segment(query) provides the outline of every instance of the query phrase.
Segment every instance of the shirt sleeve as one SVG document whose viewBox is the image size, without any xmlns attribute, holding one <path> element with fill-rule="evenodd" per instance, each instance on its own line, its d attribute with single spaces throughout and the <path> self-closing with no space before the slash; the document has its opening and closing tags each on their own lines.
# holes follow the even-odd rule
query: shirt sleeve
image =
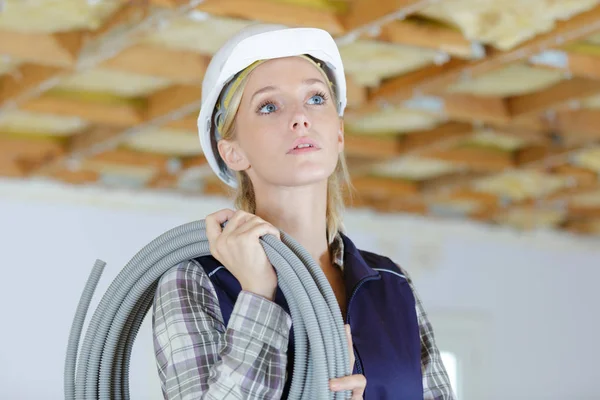
<svg viewBox="0 0 600 400">
<path fill-rule="evenodd" d="M 421 362 L 423 378 L 424 400 L 455 400 L 455 396 L 438 348 L 436 344 L 432 325 L 429 320 L 426 313 L 421 300 L 408 273 L 402 267 L 398 266 L 402 274 L 406 277 L 414 296 L 416 304 L 416 310 L 420 332 L 421 346 Z"/>
<path fill-rule="evenodd" d="M 167 271 L 159 280 L 154 299 L 152 320 L 155 355 L 164 398 L 171 400 L 200 399 L 220 399 L 280 398 L 285 384 L 288 341 L 292 318 L 278 305 L 260 296 L 244 291 L 240 292 L 227 326 L 224 326 L 216 293 L 210 279 L 201 266 L 194 261 L 187 261 Z"/>
</svg>

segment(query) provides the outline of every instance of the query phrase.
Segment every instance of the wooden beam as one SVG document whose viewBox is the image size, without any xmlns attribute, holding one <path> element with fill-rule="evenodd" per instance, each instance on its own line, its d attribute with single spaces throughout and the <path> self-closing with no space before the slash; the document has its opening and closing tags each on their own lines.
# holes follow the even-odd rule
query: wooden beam
<svg viewBox="0 0 600 400">
<path fill-rule="evenodd" d="M 90 131 L 76 137 L 70 145 L 71 152 L 70 156 L 78 159 L 101 154 L 117 147 L 131 134 L 135 134 L 146 126 L 164 126 L 168 123 L 177 120 L 183 116 L 188 116 L 200 107 L 200 87 L 179 85 L 167 88 L 151 95 L 146 100 L 147 106 L 144 116 L 144 120 L 139 124 L 126 129 L 106 126 L 95 127 Z M 67 158 L 62 158 L 60 162 L 41 168 L 56 168 L 58 164 L 64 162 Z"/>
<path fill-rule="evenodd" d="M 368 91 L 367 88 L 358 84 L 350 75 L 346 75 L 347 104 L 347 108 L 352 109 L 356 109 L 360 107 L 367 102 Z"/>
<path fill-rule="evenodd" d="M 508 125 L 514 123 L 507 103 L 503 98 L 498 97 L 478 96 L 469 94 L 457 93 L 443 93 L 439 95 L 423 96 L 414 95 L 414 97 L 397 102 L 402 107 L 448 118 L 458 122 L 469 123 L 500 125 Z M 352 113 L 352 115 L 358 117 L 374 111 L 380 108 L 379 103 L 369 102 L 364 107 Z M 521 125 L 539 126 L 540 124 L 525 118 Z M 399 96 L 394 98 L 399 101 Z"/>
<path fill-rule="evenodd" d="M 159 171 L 164 171 L 167 167 L 170 157 L 166 155 L 143 152 L 120 148 L 96 154 L 84 160 L 84 163 L 96 163 L 118 165 L 124 166 L 143 167 L 153 168 Z"/>
<path fill-rule="evenodd" d="M 159 91 L 149 96 L 148 99 L 147 119 L 150 120 L 165 116 L 183 108 L 199 109 L 201 97 L 201 87 L 188 85 L 175 85 Z M 188 115 L 189 111 L 183 114 Z"/>
<path fill-rule="evenodd" d="M 146 183 L 146 187 L 152 189 L 174 189 L 174 188 L 178 181 L 178 176 L 167 172 L 159 172 Z"/>
<path fill-rule="evenodd" d="M 330 11 L 329 12 L 295 4 L 289 4 L 268 0 L 205 0 L 198 5 L 196 9 L 211 14 L 221 16 L 255 20 L 267 23 L 278 23 L 290 26 L 309 27 L 314 27 L 321 28 L 329 32 L 333 35 L 338 35 L 344 32 L 344 28 L 335 13 Z M 155 2 L 175 4 L 178 0 L 151 0 L 151 2 Z"/>
<path fill-rule="evenodd" d="M 181 169 L 184 171 L 188 169 L 203 167 L 208 165 L 208 162 L 204 155 L 200 155 L 196 156 L 184 157 L 181 160 Z"/>
<path fill-rule="evenodd" d="M 575 51 L 557 50 L 550 50 L 539 54 L 529 59 L 529 63 L 538 67 L 560 70 L 578 77 L 593 79 L 600 79 L 600 54 L 588 54 Z"/>
<path fill-rule="evenodd" d="M 431 1 L 415 0 L 380 0 L 376 2 L 372 2 L 367 0 L 355 0 L 351 2 L 348 12 L 341 16 L 345 30 L 350 31 L 363 28 L 372 24 L 377 24 L 383 18 L 394 14 L 398 20 L 411 14 L 418 12 L 431 4 Z"/>
<path fill-rule="evenodd" d="M 551 128 L 559 132 L 563 133 L 563 140 L 569 143 L 584 143 L 587 141 L 600 139 L 600 110 L 592 109 L 580 109 L 576 110 L 570 110 L 558 111 L 549 121 Z"/>
<path fill-rule="evenodd" d="M 379 87 L 372 90 L 369 94 L 369 103 L 377 105 L 383 102 L 397 104 L 413 97 L 428 94 L 419 89 L 420 85 L 435 79 L 440 76 L 444 76 L 463 69 L 469 64 L 467 61 L 453 58 L 446 63 L 439 65 L 433 64 L 417 70 L 403 75 L 385 80 Z"/>
<path fill-rule="evenodd" d="M 593 219 L 585 218 L 574 218 L 568 219 L 562 225 L 562 229 L 563 229 L 574 234 L 591 235 L 595 235 L 600 234 L 600 218 Z"/>
<path fill-rule="evenodd" d="M 86 32 L 85 37 L 86 41 L 92 41 L 97 39 L 125 26 L 129 27 L 137 25 L 151 14 L 152 10 L 150 6 L 150 2 L 146 0 L 127 0 L 129 1 L 124 1 L 120 8 L 115 11 L 106 21 L 102 26 L 95 30 Z"/>
<path fill-rule="evenodd" d="M 427 199 L 433 201 L 434 197 L 439 197 L 442 201 L 444 198 L 444 192 L 442 189 L 446 187 L 459 185 L 470 184 L 476 179 L 486 176 L 486 172 L 471 170 L 464 170 L 462 171 L 454 172 L 425 180 L 421 185 L 421 192 L 425 194 L 431 193 L 435 194 Z"/>
<path fill-rule="evenodd" d="M 109 127 L 105 125 L 94 125 L 86 130 L 71 137 L 68 144 L 68 149 L 70 153 L 77 153 L 84 152 L 88 149 L 100 143 L 110 141 L 119 136 L 123 131 L 117 127 Z"/>
<path fill-rule="evenodd" d="M 441 96 L 444 106 L 442 113 L 457 121 L 496 124 L 505 124 L 511 121 L 510 109 L 504 99 L 496 97 L 485 97 L 466 94 L 454 93 L 449 93 Z"/>
<path fill-rule="evenodd" d="M 4 105 L 11 100 L 14 101 L 17 97 L 22 96 L 26 97 L 29 92 L 36 89 L 42 84 L 56 80 L 59 73 L 67 71 L 61 68 L 30 64 L 22 64 L 15 73 L 0 77 L 0 105 Z"/>
<path fill-rule="evenodd" d="M 232 189 L 220 180 L 218 178 L 210 177 L 212 178 L 207 178 L 203 181 L 202 190 L 202 195 L 217 196 L 230 196 Z"/>
<path fill-rule="evenodd" d="M 498 196 L 494 194 L 474 190 L 468 187 L 462 187 L 446 192 L 442 192 L 437 196 L 438 200 L 472 201 L 480 204 L 484 208 L 489 209 L 499 207 L 500 203 L 500 200 Z M 470 181 L 466 182 L 470 184 Z"/>
<path fill-rule="evenodd" d="M 114 57 L 103 62 L 101 66 L 106 68 L 120 70 L 138 74 L 165 78 L 177 83 L 201 84 L 205 72 L 210 58 L 206 56 L 195 52 L 169 49 L 160 46 L 144 45 L 139 44 L 128 48 L 119 53 Z"/>
<path fill-rule="evenodd" d="M 109 126 L 124 127 L 129 127 L 141 123 L 144 119 L 144 109 L 134 102 L 122 101 L 107 102 L 83 100 L 76 95 L 61 94 L 54 94 L 50 92 L 46 92 L 21 104 L 20 109 L 28 111 L 67 116 L 76 116 L 93 123 L 104 124 Z"/>
<path fill-rule="evenodd" d="M 444 144 L 470 136 L 473 131 L 472 125 L 467 123 L 454 122 L 450 122 L 444 123 L 430 130 L 422 130 L 404 134 L 399 138 L 402 153 L 409 153 L 421 150 L 426 147 L 439 144 Z"/>
<path fill-rule="evenodd" d="M 5 157 L 0 157 L 0 176 L 4 177 L 13 178 L 24 178 L 27 176 L 27 172 L 23 166 L 16 160 L 11 158 Z"/>
<path fill-rule="evenodd" d="M 461 60 L 450 60 L 446 65 L 437 66 L 438 73 L 424 73 L 419 77 L 413 74 L 391 79 L 381 85 L 379 89 L 373 92 L 370 101 L 377 102 L 384 100 L 392 103 L 396 103 L 411 97 L 415 94 L 422 95 L 437 93 L 449 85 L 461 79 L 465 79 L 486 73 L 547 50 L 583 39 L 596 32 L 600 31 L 600 4 L 590 10 L 579 14 L 567 20 L 557 22 L 554 30 L 548 33 L 539 35 L 508 51 L 498 51 L 490 50 L 489 54 L 485 59 L 468 62 Z M 428 71 L 432 71 L 435 67 L 431 67 Z"/>
<path fill-rule="evenodd" d="M 72 171 L 68 169 L 61 169 L 50 172 L 44 176 L 63 182 L 74 185 L 80 185 L 97 182 L 100 178 L 98 173 L 93 171 L 83 170 L 76 170 Z"/>
<path fill-rule="evenodd" d="M 0 30 L 0 55 L 4 55 L 28 63 L 34 63 L 48 66 L 59 67 L 70 67 L 74 65 L 83 43 L 83 32 L 71 32 L 51 34 L 41 33 L 30 33 Z"/>
<path fill-rule="evenodd" d="M 424 202 L 415 197 L 407 198 L 403 196 L 395 196 L 390 198 L 366 198 L 364 201 L 364 205 L 381 213 L 407 213 L 415 215 L 422 215 L 424 216 L 428 214 L 428 207 Z"/>
<path fill-rule="evenodd" d="M 358 193 L 362 196 L 370 198 L 388 198 L 396 196 L 413 195 L 419 191 L 419 183 L 405 180 L 391 178 L 368 176 L 360 176 L 352 179 L 352 184 Z"/>
<path fill-rule="evenodd" d="M 547 173 L 558 176 L 565 177 L 572 179 L 573 185 L 568 188 L 552 194 L 546 197 L 549 200 L 556 200 L 563 199 L 571 195 L 580 193 L 582 190 L 586 192 L 591 188 L 596 188 L 598 184 L 598 173 L 589 169 L 569 164 L 563 164 L 547 169 Z"/>
<path fill-rule="evenodd" d="M 412 20 L 408 19 L 403 21 L 395 21 L 385 24 L 381 27 L 381 33 L 377 38 L 378 40 L 441 51 L 453 56 L 466 59 L 471 59 L 478 55 L 475 51 L 476 47 L 458 31 L 428 22 Z"/>
<path fill-rule="evenodd" d="M 540 92 L 510 97 L 506 101 L 511 117 L 516 118 L 530 114 L 541 113 L 549 109 L 556 108 L 569 102 L 600 93 L 600 81 L 574 77 L 574 78 L 562 81 Z"/>
<path fill-rule="evenodd" d="M 198 111 L 191 114 L 185 116 L 179 119 L 171 121 L 165 124 L 165 128 L 170 128 L 191 131 L 197 131 L 198 129 L 197 125 L 197 121 L 199 113 L 199 109 Z"/>
<path fill-rule="evenodd" d="M 450 142 L 454 144 L 454 141 L 471 135 L 473 129 L 470 124 L 455 122 L 449 122 L 440 125 L 430 130 L 415 131 L 410 133 L 393 135 L 346 134 L 345 141 L 345 151 L 346 155 L 352 158 L 364 159 L 372 161 L 392 158 L 414 153 L 415 152 L 420 153 L 425 148 L 431 146 L 443 146 Z"/>
<path fill-rule="evenodd" d="M 62 156 L 66 153 L 66 147 L 63 141 L 56 138 L 50 137 L 46 138 L 42 137 L 29 137 L 25 135 L 12 135 L 0 134 L 0 159 L 4 159 L 4 168 L 9 164 L 14 163 L 14 167 L 23 173 L 27 173 L 38 168 L 42 164 L 50 162 Z"/>
<path fill-rule="evenodd" d="M 511 152 L 505 151 L 491 150 L 483 148 L 479 148 L 475 147 L 457 147 L 446 149 L 434 149 L 421 153 L 421 157 L 441 160 L 468 167 L 470 169 L 476 171 L 499 172 L 515 166 L 514 160 Z"/>
<path fill-rule="evenodd" d="M 515 166 L 519 166 L 528 164 L 542 160 L 547 157 L 554 155 L 565 149 L 553 147 L 547 143 L 546 145 L 540 144 L 533 144 L 520 149 L 519 149 L 513 153 L 513 158 Z"/>
<path fill-rule="evenodd" d="M 84 153 L 93 146 L 107 142 L 117 137 L 122 133 L 122 129 L 115 127 L 110 127 L 106 125 L 94 125 L 84 130 L 69 137 L 65 145 L 65 152 L 52 159 L 48 160 L 30 172 L 32 176 L 50 176 L 61 171 L 68 170 L 65 166 L 67 159 L 80 153 Z"/>
<path fill-rule="evenodd" d="M 370 135 L 345 134 L 344 153 L 351 157 L 357 157 L 375 159 L 387 159 L 399 156 L 401 153 L 401 138 L 397 137 Z"/>
</svg>

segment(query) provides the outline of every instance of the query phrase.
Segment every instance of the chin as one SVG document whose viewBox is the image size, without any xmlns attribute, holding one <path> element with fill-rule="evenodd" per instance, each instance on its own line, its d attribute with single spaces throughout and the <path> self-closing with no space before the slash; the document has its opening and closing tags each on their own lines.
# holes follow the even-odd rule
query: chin
<svg viewBox="0 0 600 400">
<path fill-rule="evenodd" d="M 310 166 L 306 166 L 294 168 L 288 171 L 283 170 L 279 171 L 277 181 L 279 181 L 282 186 L 306 186 L 315 184 L 326 181 L 335 171 L 335 165 L 331 166 L 319 166 L 314 165 Z"/>
</svg>

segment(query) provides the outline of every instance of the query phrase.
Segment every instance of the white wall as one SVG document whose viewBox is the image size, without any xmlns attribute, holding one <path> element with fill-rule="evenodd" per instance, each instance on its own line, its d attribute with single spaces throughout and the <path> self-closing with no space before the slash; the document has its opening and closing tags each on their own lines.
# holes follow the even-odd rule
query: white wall
<svg viewBox="0 0 600 400">
<path fill-rule="evenodd" d="M 465 223 L 422 220 L 414 217 L 384 217 L 365 212 L 352 212 L 346 219 L 350 235 L 361 247 L 388 255 L 404 265 L 411 273 L 434 323 L 441 348 L 456 352 L 459 356 L 462 385 L 459 390 L 464 400 L 554 400 L 583 400 L 600 398 L 597 388 L 600 372 L 597 363 L 600 356 L 598 307 L 600 303 L 597 287 L 600 280 L 600 241 L 541 233 L 519 235 L 506 230 L 492 230 Z M 63 399 L 63 370 L 65 350 L 72 317 L 86 280 L 96 257 L 108 262 L 91 308 L 91 313 L 115 276 L 136 251 L 167 229 L 203 216 L 229 203 L 218 199 L 199 199 L 83 189 L 76 190 L 41 183 L 19 184 L 0 181 L 0 237 L 2 245 L 2 288 L 0 292 L 2 319 L 0 330 L 0 397 L 8 399 Z M 152 351 L 150 321 L 147 317 L 134 347 L 131 378 L 131 392 L 134 399 L 161 399 Z"/>
</svg>

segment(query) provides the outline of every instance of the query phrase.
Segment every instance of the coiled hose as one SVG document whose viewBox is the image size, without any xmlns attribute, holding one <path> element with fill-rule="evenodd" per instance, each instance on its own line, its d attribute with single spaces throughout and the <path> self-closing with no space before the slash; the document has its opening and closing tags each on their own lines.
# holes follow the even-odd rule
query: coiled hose
<svg viewBox="0 0 600 400">
<path fill-rule="evenodd" d="M 144 318 L 151 306 L 158 281 L 167 270 L 183 261 L 210 254 L 204 220 L 198 220 L 173 228 L 155 239 L 139 251 L 118 274 L 102 298 L 90 321 L 77 359 L 79 343 L 88 308 L 105 265 L 103 261 L 97 260 L 86 284 L 78 305 L 69 336 L 64 372 L 64 390 L 66 400 L 129 399 L 129 365 L 133 343 Z M 289 399 L 349 399 L 351 391 L 333 392 L 329 390 L 329 379 L 351 374 L 348 348 L 341 312 L 333 292 L 321 268 L 299 244 L 287 234 L 281 231 L 281 241 L 269 234 L 261 238 L 261 243 L 278 276 L 278 283 L 289 305 L 295 341 L 295 357 Z"/>
</svg>

